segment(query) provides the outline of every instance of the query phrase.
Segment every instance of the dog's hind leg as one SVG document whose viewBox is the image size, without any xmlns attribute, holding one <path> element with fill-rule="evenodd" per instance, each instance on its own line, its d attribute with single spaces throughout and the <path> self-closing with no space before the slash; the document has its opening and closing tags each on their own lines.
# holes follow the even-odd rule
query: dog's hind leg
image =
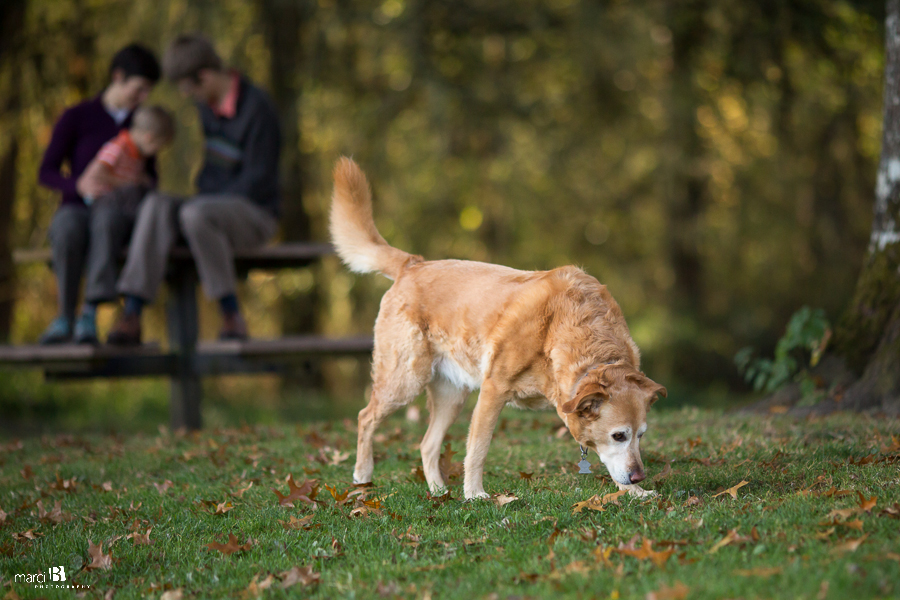
<svg viewBox="0 0 900 600">
<path fill-rule="evenodd" d="M 456 386 L 442 377 L 436 377 L 427 387 L 427 404 L 430 415 L 429 426 L 420 446 L 423 464 L 423 471 L 430 490 L 434 493 L 445 487 L 445 482 L 440 472 L 439 463 L 441 445 L 448 429 L 458 416 L 468 394 L 468 390 Z"/>
<path fill-rule="evenodd" d="M 373 388 L 369 403 L 359 414 L 357 455 L 353 478 L 355 484 L 371 483 L 374 466 L 373 447 L 373 435 L 375 430 L 384 419 L 399 408 L 412 402 L 422 391 L 431 378 L 432 358 L 426 342 L 420 331 L 411 324 L 396 318 L 380 320 L 376 323 L 376 345 L 373 357 Z M 392 339 L 385 335 L 379 336 L 379 329 L 390 327 L 396 336 Z M 395 334 L 405 325 L 408 335 L 401 337 Z"/>
</svg>

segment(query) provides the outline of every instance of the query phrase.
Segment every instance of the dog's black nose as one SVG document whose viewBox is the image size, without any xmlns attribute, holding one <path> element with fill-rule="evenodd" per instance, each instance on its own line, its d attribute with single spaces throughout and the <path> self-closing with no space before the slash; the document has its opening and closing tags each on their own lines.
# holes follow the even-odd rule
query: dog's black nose
<svg viewBox="0 0 900 600">
<path fill-rule="evenodd" d="M 640 471 L 635 471 L 629 474 L 629 479 L 632 484 L 638 483 L 646 479 L 645 474 L 642 470 Z"/>
</svg>

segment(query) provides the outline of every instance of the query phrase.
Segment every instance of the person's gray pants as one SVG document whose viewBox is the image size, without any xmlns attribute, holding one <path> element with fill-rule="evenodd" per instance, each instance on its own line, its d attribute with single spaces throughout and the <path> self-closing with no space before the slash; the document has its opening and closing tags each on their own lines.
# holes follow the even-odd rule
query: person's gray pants
<svg viewBox="0 0 900 600">
<path fill-rule="evenodd" d="M 196 264 L 201 284 L 207 296 L 216 300 L 237 292 L 237 278 L 234 263 L 234 252 L 254 249 L 267 243 L 277 232 L 277 221 L 272 214 L 243 197 L 224 195 L 200 195 L 185 199 L 156 192 L 148 195 L 140 207 L 125 266 L 119 279 L 117 288 L 121 294 L 136 296 L 147 302 L 153 301 L 163 280 L 169 253 L 181 234 L 187 241 Z"/>
<path fill-rule="evenodd" d="M 86 302 L 107 302 L 117 298 L 116 284 L 119 258 L 126 247 L 135 221 L 137 210 L 145 190 L 138 187 L 126 187 L 115 191 L 99 199 L 89 208 L 82 205 L 62 205 L 52 219 L 48 235 L 52 251 L 53 268 L 57 278 L 59 314 L 73 320 L 78 304 L 78 295 L 82 276 L 86 275 L 84 298 Z"/>
</svg>

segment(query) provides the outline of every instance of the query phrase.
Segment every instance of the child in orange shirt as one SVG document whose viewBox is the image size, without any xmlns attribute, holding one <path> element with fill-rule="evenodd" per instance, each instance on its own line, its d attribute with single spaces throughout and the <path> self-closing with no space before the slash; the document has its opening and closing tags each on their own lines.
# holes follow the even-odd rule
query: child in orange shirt
<svg viewBox="0 0 900 600">
<path fill-rule="evenodd" d="M 116 138 L 106 143 L 91 162 L 78 182 L 78 188 L 86 204 L 91 205 L 94 201 L 119 189 L 128 186 L 151 187 L 154 182 L 150 181 L 146 171 L 146 160 L 154 156 L 174 139 L 174 122 L 170 114 L 164 109 L 158 106 L 141 106 L 135 111 L 130 129 L 123 129 Z"/>
</svg>

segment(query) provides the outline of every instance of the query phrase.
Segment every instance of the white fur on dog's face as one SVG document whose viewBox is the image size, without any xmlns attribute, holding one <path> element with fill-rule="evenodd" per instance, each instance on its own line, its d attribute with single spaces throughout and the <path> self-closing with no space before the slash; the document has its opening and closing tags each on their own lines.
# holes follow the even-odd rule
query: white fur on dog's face
<svg viewBox="0 0 900 600">
<path fill-rule="evenodd" d="M 607 468 L 613 480 L 622 485 L 631 485 L 630 474 L 636 471 L 644 472 L 639 448 L 640 440 L 647 428 L 647 423 L 643 423 L 635 434 L 629 424 L 611 428 L 606 444 L 598 445 L 596 449 L 599 458 Z"/>
<path fill-rule="evenodd" d="M 609 419 L 604 419 L 603 412 L 614 413 L 618 412 L 607 402 L 607 406 L 602 408 L 600 418 L 587 423 L 582 423 L 576 438 L 581 445 L 593 449 L 607 469 L 614 482 L 623 485 L 632 485 L 630 474 L 635 473 L 643 473 L 644 469 L 640 452 L 640 440 L 647 428 L 645 413 L 640 415 L 640 419 L 633 421 L 625 421 L 615 418 L 612 414 L 608 415 Z M 571 420 L 578 419 L 574 416 Z"/>
</svg>

